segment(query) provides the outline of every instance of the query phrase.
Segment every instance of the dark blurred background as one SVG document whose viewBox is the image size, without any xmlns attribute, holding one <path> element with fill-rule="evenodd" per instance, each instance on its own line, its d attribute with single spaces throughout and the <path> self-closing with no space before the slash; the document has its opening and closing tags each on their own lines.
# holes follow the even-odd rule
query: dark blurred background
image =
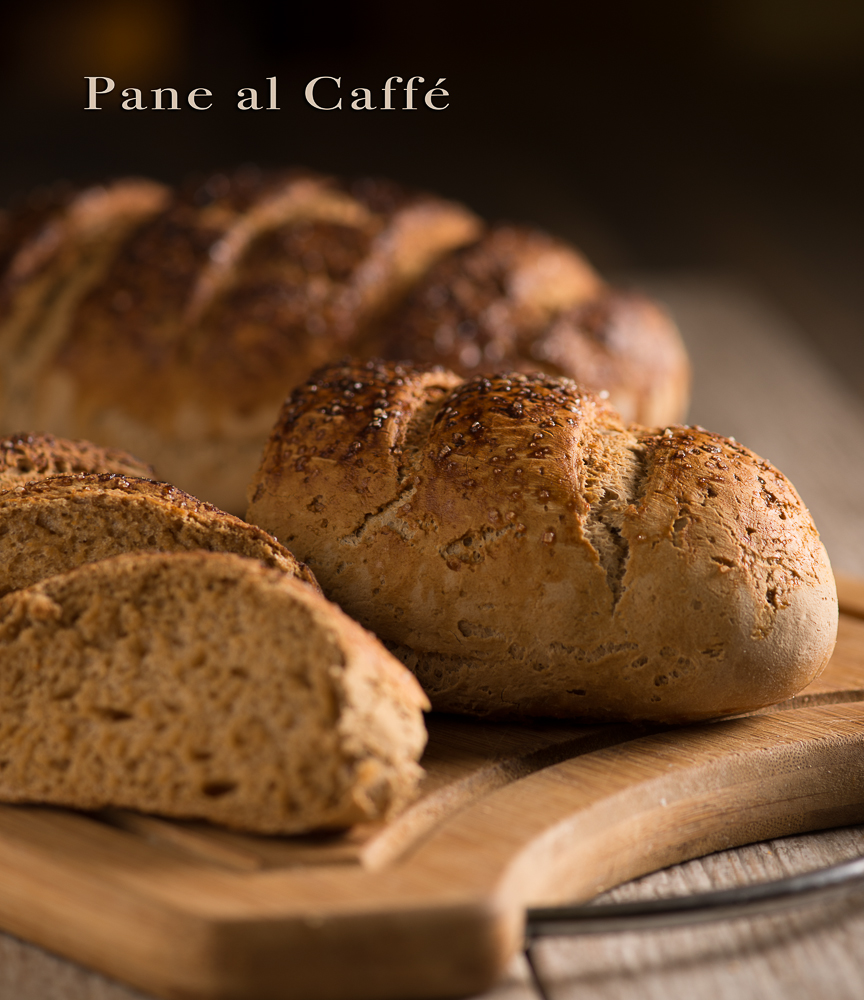
<svg viewBox="0 0 864 1000">
<path fill-rule="evenodd" d="M 317 4 L 249 0 L 38 0 L 7 8 L 0 34 L 1 202 L 58 178 L 87 181 L 130 172 L 176 181 L 191 173 L 253 162 L 268 165 L 298 164 L 351 175 L 376 172 L 462 199 L 488 218 L 533 222 L 577 242 L 601 270 L 612 275 L 661 270 L 711 270 L 737 275 L 773 300 L 852 387 L 864 395 L 864 127 L 864 4 L 859 0 L 627 0 L 606 4 L 532 2 L 487 4 L 448 0 L 409 5 L 395 0 L 323 0 Z M 349 111 L 350 89 L 367 86 L 377 98 L 390 75 L 425 77 L 427 88 L 444 76 L 451 106 L 443 111 Z M 212 90 L 213 107 L 206 111 L 120 111 L 121 89 L 175 87 L 182 97 L 195 86 Z M 343 111 L 317 112 L 304 101 L 304 84 L 320 74 L 342 77 Z M 238 111 L 238 88 L 256 87 L 263 98 L 271 75 L 278 78 L 279 111 Z M 86 111 L 85 75 L 112 76 L 117 90 L 101 99 L 103 111 Z"/>
</svg>

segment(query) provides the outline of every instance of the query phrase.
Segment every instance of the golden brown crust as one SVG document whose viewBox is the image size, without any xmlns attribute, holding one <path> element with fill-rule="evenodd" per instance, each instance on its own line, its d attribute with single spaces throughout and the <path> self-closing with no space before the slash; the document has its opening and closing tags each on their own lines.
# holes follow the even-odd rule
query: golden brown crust
<svg viewBox="0 0 864 1000">
<path fill-rule="evenodd" d="M 40 802 L 92 810 L 112 806 L 207 820 L 258 833 L 293 833 L 385 818 L 414 797 L 422 771 L 416 763 L 426 741 L 421 711 L 428 704 L 416 682 L 378 642 L 317 593 L 283 573 L 236 555 L 201 552 L 126 555 L 90 564 L 0 600 L 0 798 L 7 802 Z"/>
<path fill-rule="evenodd" d="M 218 174 L 175 191 L 136 179 L 54 197 L 0 229 L 0 247 L 21 240 L 0 283 L 0 429 L 27 426 L 130 450 L 153 462 L 162 476 L 226 509 L 242 512 L 245 489 L 282 399 L 316 367 L 347 354 L 440 361 L 466 374 L 493 369 L 534 370 L 572 376 L 608 393 L 627 416 L 664 421 L 680 417 L 687 403 L 687 360 L 673 324 L 649 302 L 612 293 L 576 251 L 543 233 L 504 226 L 489 230 L 465 207 L 382 180 L 343 182 L 307 171 L 263 172 L 248 168 L 229 174 Z M 418 289 L 404 310 L 399 308 L 414 287 Z"/>
<path fill-rule="evenodd" d="M 419 676 L 436 708 L 487 715 L 538 714 L 588 719 L 629 718 L 684 721 L 753 709 L 791 695 L 819 673 L 833 649 L 837 618 L 836 592 L 827 558 L 807 510 L 782 474 L 741 446 L 698 428 L 674 427 L 661 431 L 625 426 L 609 406 L 566 380 L 543 375 L 480 376 L 462 383 L 450 373 L 353 364 L 322 372 L 285 405 L 250 491 L 249 519 L 274 532 L 313 568 L 326 594 L 390 644 Z"/>
<path fill-rule="evenodd" d="M 242 416 L 257 410 L 266 399 L 271 416 L 289 388 L 347 344 L 384 301 L 401 294 L 400 259 L 411 254 L 411 239 L 398 239 L 408 214 L 422 209 L 451 229 L 440 238 L 421 236 L 420 266 L 477 232 L 477 221 L 464 209 L 436 199 L 412 195 L 383 182 L 347 188 L 328 178 L 296 172 L 279 177 L 263 175 L 257 190 L 247 183 L 243 200 L 236 197 L 231 182 L 222 196 L 203 203 L 200 195 L 178 197 L 124 246 L 102 283 L 81 304 L 57 361 L 85 387 L 87 409 L 122 407 L 135 417 L 168 429 L 184 404 L 218 416 L 227 403 Z M 168 395 L 153 392 L 152 376 L 169 387 Z M 396 241 L 401 258 L 388 258 L 388 242 Z"/>
<path fill-rule="evenodd" d="M 534 230 L 500 227 L 487 233 L 481 240 L 446 257 L 419 282 L 403 306 L 382 323 L 365 351 L 385 358 L 441 364 L 465 376 L 489 372 L 536 371 L 571 378 L 595 392 L 604 391 L 625 419 L 648 424 L 681 420 L 687 409 L 690 376 L 687 356 L 673 321 L 645 297 L 618 292 L 606 286 L 579 254 L 565 244 Z"/>
<path fill-rule="evenodd" d="M 72 441 L 47 434 L 33 434 L 17 433 L 0 438 L 0 491 L 29 481 L 43 479 L 56 475 L 110 473 L 152 479 L 153 468 L 124 451 L 99 447 L 87 441 Z"/>
<path fill-rule="evenodd" d="M 72 316 L 57 359 L 57 366 L 68 372 L 84 390 L 79 405 L 91 411 L 81 415 L 86 421 L 96 409 L 119 406 L 135 417 L 153 420 L 166 432 L 176 414 L 184 357 L 184 317 L 198 280 L 212 260 L 217 260 L 223 240 L 254 206 L 272 197 L 280 188 L 304 181 L 291 175 L 219 176 L 213 182 L 174 194 L 163 210 L 142 225 L 120 248 L 100 283 L 90 291 Z M 162 386 L 163 392 L 153 392 L 155 385 Z"/>
<path fill-rule="evenodd" d="M 169 195 L 166 188 L 149 180 L 129 178 L 51 199 L 34 209 L 25 209 L 23 221 L 9 220 L 10 236 L 18 235 L 21 241 L 13 253 L 7 249 L 7 263 L 0 282 L 0 318 L 4 323 L 2 339 L 6 351 L 26 355 L 33 352 L 32 340 L 41 341 L 50 334 L 43 328 L 50 323 L 51 310 L 58 307 L 64 310 L 75 305 L 87 288 L 100 279 L 118 244 L 144 220 L 160 210 Z"/>
<path fill-rule="evenodd" d="M 442 253 L 477 236 L 481 224 L 466 208 L 383 181 L 344 183 L 304 171 L 274 173 L 247 170 L 216 176 L 173 193 L 138 182 L 118 182 L 113 188 L 81 192 L 60 205 L 39 230 L 30 225 L 0 290 L 0 355 L 11 354 L 2 419 L 133 450 L 155 461 L 164 476 L 228 508 L 242 511 L 244 491 L 275 413 L 286 392 L 319 364 L 337 355 L 383 310 L 388 310 Z M 128 203 L 142 201 L 134 213 Z"/>
<path fill-rule="evenodd" d="M 21 485 L 0 493 L 0 595 L 31 585 L 51 575 L 66 572 L 81 565 L 127 552 L 201 550 L 229 552 L 255 559 L 319 589 L 310 571 L 268 533 L 189 495 L 169 484 L 114 474 L 55 476 Z"/>
</svg>

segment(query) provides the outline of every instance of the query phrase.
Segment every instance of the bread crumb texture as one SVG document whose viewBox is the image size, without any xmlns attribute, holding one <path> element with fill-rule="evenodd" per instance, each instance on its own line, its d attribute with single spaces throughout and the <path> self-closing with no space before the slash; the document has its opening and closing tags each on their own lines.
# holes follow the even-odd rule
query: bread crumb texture
<svg viewBox="0 0 864 1000">
<path fill-rule="evenodd" d="M 168 484 L 135 477 L 107 474 L 56 476 L 14 487 L 0 494 L 0 595 L 31 585 L 47 577 L 105 558 L 134 551 L 186 551 L 199 550 L 231 552 L 258 560 L 302 580 L 318 590 L 318 585 L 307 568 L 266 532 L 193 497 Z"/>
<path fill-rule="evenodd" d="M 248 519 L 276 534 L 311 567 L 327 595 L 388 643 L 420 679 L 435 708 L 493 717 L 545 715 L 585 720 L 632 719 L 682 722 L 752 710 L 793 695 L 823 670 L 835 643 L 838 613 L 835 586 L 827 557 L 807 509 L 782 473 L 743 446 L 697 427 L 648 428 L 624 424 L 612 408 L 571 381 L 540 374 L 461 378 L 441 369 L 358 362 L 325 368 L 286 401 L 250 490 Z"/>
<path fill-rule="evenodd" d="M 386 816 L 414 796 L 421 771 L 417 763 L 426 739 L 421 710 L 428 703 L 413 677 L 367 633 L 311 589 L 288 575 L 235 554 L 199 553 L 123 555 L 83 567 L 6 596 L 0 603 L 0 799 L 7 802 L 40 802 L 91 810 L 112 806 L 211 821 L 238 829 L 272 834 L 341 827 Z"/>
</svg>

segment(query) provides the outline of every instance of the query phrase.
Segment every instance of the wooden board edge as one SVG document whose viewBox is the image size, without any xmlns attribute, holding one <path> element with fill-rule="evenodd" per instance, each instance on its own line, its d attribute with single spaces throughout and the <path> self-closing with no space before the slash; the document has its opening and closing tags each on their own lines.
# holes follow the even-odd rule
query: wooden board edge
<svg viewBox="0 0 864 1000">
<path fill-rule="evenodd" d="M 521 945 L 521 935 L 513 932 L 514 922 L 527 906 L 585 901 L 628 880 L 711 853 L 771 838 L 799 834 L 864 821 L 864 791 L 856 777 L 864 766 L 864 705 L 848 705 L 800 709 L 784 741 L 774 742 L 784 721 L 776 716 L 752 717 L 720 723 L 736 735 L 729 746 L 718 752 L 717 726 L 694 727 L 690 739 L 704 744 L 690 761 L 673 764 L 659 734 L 614 749 L 573 759 L 527 777 L 521 789 L 514 783 L 468 811 L 425 848 L 427 864 L 434 869 L 456 845 L 484 840 L 491 846 L 465 873 L 465 883 L 475 877 L 509 914 L 511 933 L 508 961 Z M 524 834 L 511 836 L 506 855 L 494 859 L 492 828 L 520 822 L 524 818 Z M 624 758 L 632 756 L 637 780 L 613 788 Z M 570 803 L 567 788 L 577 792 L 591 785 L 598 789 L 596 802 Z M 647 769 L 636 744 L 652 748 L 652 762 Z"/>
</svg>

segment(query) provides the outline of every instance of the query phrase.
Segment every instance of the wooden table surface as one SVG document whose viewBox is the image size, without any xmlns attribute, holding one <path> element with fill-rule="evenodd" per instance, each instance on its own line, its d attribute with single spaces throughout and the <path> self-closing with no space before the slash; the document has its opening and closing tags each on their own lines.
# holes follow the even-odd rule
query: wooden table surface
<svg viewBox="0 0 864 1000">
<path fill-rule="evenodd" d="M 710 275 L 668 275 L 641 279 L 640 285 L 669 305 L 684 332 L 695 368 L 691 421 L 735 438 L 776 464 L 793 481 L 812 512 L 836 570 L 864 577 L 864 403 L 849 390 L 773 307 L 740 283 Z M 806 906 L 789 914 L 659 932 L 545 940 L 535 946 L 535 959 L 543 987 L 550 1000 L 681 1000 L 853 999 L 864 995 L 864 891 L 827 904 Z M 622 886 L 606 895 L 603 900 L 625 900 L 700 891 L 800 872 L 864 853 L 863 826 L 752 845 L 683 864 Z M 141 994 L 0 933 L 0 1000 L 133 1000 Z M 513 962 L 508 977 L 482 1000 L 535 1000 L 538 994 L 522 957 Z"/>
</svg>

